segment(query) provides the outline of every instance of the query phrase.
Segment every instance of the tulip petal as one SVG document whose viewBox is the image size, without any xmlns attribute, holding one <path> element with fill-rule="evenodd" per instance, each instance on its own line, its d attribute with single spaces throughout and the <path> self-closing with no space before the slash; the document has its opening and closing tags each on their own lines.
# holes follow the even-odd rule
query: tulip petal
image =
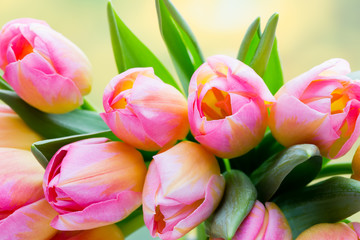
<svg viewBox="0 0 360 240">
<path fill-rule="evenodd" d="M 196 226 L 209 217 L 219 204 L 224 190 L 225 182 L 224 178 L 221 176 L 213 175 L 209 181 L 206 187 L 204 200 L 198 208 L 185 218 L 180 221 L 174 226 L 173 231 L 169 231 L 162 233 L 158 234 L 161 239 L 168 240 L 174 240 L 179 238 L 183 236 Z"/>
<path fill-rule="evenodd" d="M 327 240 L 331 239 L 338 240 L 344 239 L 349 240 L 358 240 L 356 233 L 348 226 L 344 223 L 323 223 L 315 225 L 301 233 L 296 239 L 297 240 Z"/>
<path fill-rule="evenodd" d="M 57 231 L 54 228 L 50 227 L 50 223 L 51 219 L 57 215 L 57 214 L 51 207 L 45 199 L 40 200 L 25 206 L 18 209 L 6 218 L 0 221 L 0 226 L 1 238 L 6 240 L 29 239 L 47 240 L 48 239 L 55 235 Z"/>
<path fill-rule="evenodd" d="M 124 237 L 121 231 L 116 225 L 112 224 L 113 225 L 109 225 L 89 230 L 79 231 L 68 231 L 60 232 L 50 240 L 98 240 L 102 239 L 113 240 L 124 240 Z"/>
<path fill-rule="evenodd" d="M 271 202 L 266 202 L 268 203 L 265 203 L 266 208 L 269 214 L 269 218 L 268 223 L 265 234 L 263 239 L 266 240 L 280 239 L 285 240 L 291 240 L 292 238 L 291 230 L 289 225 L 285 217 L 279 208 L 276 204 Z"/>
<path fill-rule="evenodd" d="M 269 125 L 273 135 L 282 145 L 287 146 L 304 143 L 308 143 L 317 145 L 321 151 L 328 148 L 339 136 L 332 128 L 328 115 L 314 110 L 310 108 L 294 97 L 284 94 L 279 97 L 276 103 L 272 108 L 270 114 Z"/>
<path fill-rule="evenodd" d="M 133 211 L 141 205 L 141 193 L 132 191 L 124 191 L 119 193 L 116 198 L 92 204 L 80 211 L 73 212 L 56 216 L 51 222 L 51 226 L 59 230 L 83 230 L 108 225 L 116 222 L 121 220 L 125 218 Z"/>
<path fill-rule="evenodd" d="M 167 143 L 176 141 L 184 138 L 188 132 L 187 109 L 187 102 L 180 92 L 170 85 L 159 82 L 159 80 L 144 76 L 139 76 L 134 83 L 131 96 L 130 95 L 128 105 L 134 112 L 139 119 L 145 131 L 149 137 L 161 147 L 165 146 Z"/>
</svg>

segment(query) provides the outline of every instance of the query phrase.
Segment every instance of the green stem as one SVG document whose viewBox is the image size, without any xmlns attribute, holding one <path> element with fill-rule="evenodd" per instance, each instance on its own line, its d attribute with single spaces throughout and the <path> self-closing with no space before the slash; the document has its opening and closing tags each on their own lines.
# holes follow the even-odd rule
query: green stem
<svg viewBox="0 0 360 240">
<path fill-rule="evenodd" d="M 348 174 L 352 174 L 352 170 L 351 163 L 338 163 L 336 164 L 330 164 L 325 166 L 319 173 L 316 178 L 316 179 L 336 175 Z"/>
<path fill-rule="evenodd" d="M 231 165 L 229 159 L 225 158 L 223 159 L 225 167 L 227 172 L 231 172 Z"/>
<path fill-rule="evenodd" d="M 12 87 L 1 77 L 0 78 L 0 89 L 14 91 Z"/>
</svg>

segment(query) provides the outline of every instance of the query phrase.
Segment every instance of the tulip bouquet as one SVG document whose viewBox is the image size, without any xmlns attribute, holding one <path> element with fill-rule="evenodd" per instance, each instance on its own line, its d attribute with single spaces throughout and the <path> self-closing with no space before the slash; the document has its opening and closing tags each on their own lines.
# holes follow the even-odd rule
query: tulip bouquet
<svg viewBox="0 0 360 240">
<path fill-rule="evenodd" d="M 259 17 L 251 24 L 241 44 L 237 57 L 218 55 L 204 59 L 191 30 L 169 0 L 156 0 L 160 31 L 178 73 L 178 81 L 174 78 L 152 52 L 126 27 L 109 2 L 107 7 L 110 30 L 115 59 L 119 72 L 108 84 L 103 95 L 104 111 L 99 113 L 83 96 L 91 91 L 91 69 L 89 61 L 79 48 L 43 21 L 32 19 L 15 19 L 4 25 L 0 34 L 0 67 L 3 72 L 0 82 L 0 98 L 6 105 L 0 105 L 0 181 L 0 239 L 123 239 L 145 224 L 150 236 L 166 240 L 185 239 L 262 239 L 266 240 L 309 239 L 360 239 L 360 224 L 346 219 L 360 210 L 360 149 L 355 155 L 352 163 L 336 163 L 336 159 L 346 154 L 360 136 L 360 72 L 351 72 L 348 62 L 342 59 L 330 59 L 284 84 L 275 34 L 279 14 L 274 14 L 261 32 Z M 334 176 L 353 173 L 352 178 Z"/>
</svg>

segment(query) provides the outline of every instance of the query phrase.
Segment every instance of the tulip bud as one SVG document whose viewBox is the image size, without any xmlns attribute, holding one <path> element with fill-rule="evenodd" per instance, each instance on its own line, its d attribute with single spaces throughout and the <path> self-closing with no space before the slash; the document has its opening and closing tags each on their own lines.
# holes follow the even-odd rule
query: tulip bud
<svg viewBox="0 0 360 240">
<path fill-rule="evenodd" d="M 25 123 L 12 109 L 5 105 L 0 105 L 0 147 L 4 147 L 17 148 L 26 150 L 30 150 L 31 146 L 34 142 L 42 140 L 42 137 L 30 129 Z"/>
<path fill-rule="evenodd" d="M 317 145 L 320 150 L 322 155 L 332 159 L 341 157 L 348 152 L 360 134 L 360 123 L 359 119 L 360 105 L 360 81 L 356 80 L 352 80 L 345 75 L 351 71 L 348 62 L 342 59 L 331 59 L 288 82 L 276 94 L 277 102 L 272 106 L 270 116 L 269 125 L 273 135 L 281 144 L 287 147 L 292 145 L 306 143 Z"/>
<path fill-rule="evenodd" d="M 55 228 L 61 230 L 78 230 L 89 229 L 106 225 L 119 221 L 126 217 L 133 211 L 141 205 L 141 194 L 146 172 L 146 167 L 140 153 L 130 146 L 121 142 L 110 142 L 105 138 L 93 138 L 72 143 L 60 148 L 50 161 L 45 172 L 43 186 L 46 198 L 52 207 L 60 214 L 52 220 L 51 225 Z"/>
<path fill-rule="evenodd" d="M 51 240 L 97 240 L 101 239 L 112 240 L 124 240 L 124 237 L 121 231 L 116 225 L 112 224 L 113 225 L 109 225 L 93 229 L 80 231 L 65 231 L 57 233 Z"/>
<path fill-rule="evenodd" d="M 118 137 L 125 142 L 139 149 L 150 151 L 160 150 L 161 147 L 174 145 L 176 141 L 184 138 L 188 132 L 187 107 L 186 100 L 182 94 L 171 85 L 163 83 L 154 73 L 153 68 L 133 68 L 122 73 L 113 78 L 106 88 L 103 97 L 103 102 L 105 113 L 100 114 L 109 127 L 114 133 Z"/>
<path fill-rule="evenodd" d="M 180 238 L 192 229 L 208 218 L 218 205 L 223 194 L 225 182 L 223 177 L 220 173 L 219 166 L 215 157 L 198 144 L 191 142 L 181 142 L 173 147 L 155 156 L 149 167 L 144 186 L 143 197 L 143 210 L 145 223 L 153 237 L 158 236 L 164 240 L 174 240 Z"/>
<path fill-rule="evenodd" d="M 353 158 L 352 163 L 352 168 L 353 174 L 352 172 L 351 178 L 356 180 L 360 181 L 360 146 L 359 146 L 356 151 Z"/>
<path fill-rule="evenodd" d="M 300 234 L 296 239 L 297 240 L 312 240 L 319 239 L 317 240 L 328 239 L 336 239 L 357 240 L 360 238 L 359 237 L 355 231 L 350 227 L 344 223 L 320 223 L 322 224 L 317 224 L 311 227 Z"/>
<path fill-rule="evenodd" d="M 44 194 L 42 190 L 42 181 L 44 170 L 29 151 L 9 148 L 0 148 L 0 200 L 0 225 L 1 239 L 9 240 L 26 239 L 35 239 L 44 240 L 48 239 L 56 233 L 56 230 L 50 227 L 50 220 L 58 214 L 55 212 L 44 198 Z"/>
<path fill-rule="evenodd" d="M 82 51 L 75 45 L 63 36 L 49 27 L 45 22 L 33 19 L 22 18 L 11 21 L 4 25 L 0 34 L 0 67 L 4 72 L 4 78 L 14 89 L 19 96 L 30 105 L 42 111 L 50 113 L 64 113 L 73 110 L 82 104 L 82 95 L 89 94 L 91 87 L 90 63 Z"/>
<path fill-rule="evenodd" d="M 203 146 L 216 155 L 225 158 L 232 158 L 244 154 L 256 146 L 262 139 L 266 129 L 268 116 L 267 109 L 267 104 L 275 100 L 267 87 L 261 78 L 247 65 L 235 59 L 225 56 L 212 56 L 202 65 L 196 70 L 191 79 L 189 89 L 188 105 L 190 128 L 196 140 L 200 142 Z"/>
</svg>

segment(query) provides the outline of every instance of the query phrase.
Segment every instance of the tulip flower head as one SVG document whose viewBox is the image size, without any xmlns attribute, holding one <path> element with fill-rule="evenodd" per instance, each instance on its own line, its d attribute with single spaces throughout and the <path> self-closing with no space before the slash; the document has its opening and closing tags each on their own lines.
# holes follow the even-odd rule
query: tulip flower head
<svg viewBox="0 0 360 240">
<path fill-rule="evenodd" d="M 51 207 L 45 199 L 42 187 L 42 181 L 44 170 L 32 155 L 31 152 L 19 149 L 9 148 L 0 148 L 0 154 L 1 158 L 0 163 L 0 225 L 1 239 L 10 240 L 30 239 L 47 240 L 57 232 L 50 226 L 50 221 L 58 214 Z"/>
<path fill-rule="evenodd" d="M 46 169 L 44 177 L 44 182 L 43 186 L 46 198 L 50 204 L 59 214 L 50 224 L 55 228 L 61 230 L 78 230 L 89 229 L 106 225 L 119 221 L 126 217 L 133 211 L 141 205 L 141 194 L 146 172 L 146 167 L 140 153 L 130 146 L 121 142 L 110 142 L 105 138 L 94 138 L 80 141 L 64 146 L 54 155 Z"/>
<path fill-rule="evenodd" d="M 256 201 L 252 209 L 248 215 L 243 221 L 240 225 L 235 234 L 232 240 L 246 240 L 250 239 L 277 240 L 291 240 L 292 236 L 290 227 L 285 217 L 281 211 L 275 203 L 269 202 L 265 203 L 265 207 L 260 201 Z M 211 239 L 214 240 L 222 240 L 221 238 Z"/>
<path fill-rule="evenodd" d="M 165 146 L 172 145 L 178 140 L 184 139 L 189 130 L 187 116 L 187 105 L 186 100 L 182 94 L 172 86 L 161 81 L 154 73 L 153 68 L 133 68 L 122 73 L 113 78 L 106 88 L 103 97 L 103 102 L 105 113 L 101 113 L 101 116 L 115 135 L 125 142 L 139 149 L 150 151 L 155 151 Z"/>
<path fill-rule="evenodd" d="M 65 231 L 59 232 L 50 240 L 98 240 L 102 239 L 111 240 L 123 240 L 125 239 L 121 231 L 115 224 L 110 224 L 112 225 L 108 225 L 101 227 L 88 230 L 76 231 Z"/>
<path fill-rule="evenodd" d="M 292 145 L 306 143 L 314 144 L 318 146 L 322 155 L 332 159 L 341 157 L 348 152 L 360 134 L 360 122 L 359 118 L 360 106 L 360 81 L 351 79 L 345 75 L 351 72 L 348 62 L 342 59 L 331 59 L 288 82 L 280 89 L 276 95 L 277 100 L 271 109 L 269 125 L 274 136 L 280 143 L 287 147 Z"/>
<path fill-rule="evenodd" d="M 217 156 L 225 158 L 232 158 L 244 154 L 256 146 L 262 139 L 266 129 L 268 116 L 267 109 L 267 105 L 275 100 L 267 87 L 261 78 L 247 65 L 235 59 L 225 56 L 213 56 L 208 58 L 206 62 L 198 68 L 191 78 L 189 89 L 188 105 L 190 128 L 195 138 L 206 148 Z"/>
<path fill-rule="evenodd" d="M 4 78 L 14 89 L 19 96 L 29 104 L 42 111 L 50 113 L 64 113 L 73 110 L 82 104 L 82 95 L 89 94 L 91 87 L 91 81 L 90 64 L 87 58 L 79 48 L 63 36 L 49 27 L 45 22 L 33 19 L 24 18 L 11 21 L 4 25 L 0 34 L 0 67 L 4 72 Z"/>
<path fill-rule="evenodd" d="M 155 156 L 149 167 L 144 186 L 143 197 L 143 210 L 145 223 L 153 237 L 158 236 L 164 240 L 174 240 L 180 238 L 192 229 L 208 218 L 218 205 L 223 194 L 225 183 L 223 176 L 221 176 L 219 166 L 215 157 L 198 144 L 191 142 L 181 142 L 173 147 Z"/>
</svg>

